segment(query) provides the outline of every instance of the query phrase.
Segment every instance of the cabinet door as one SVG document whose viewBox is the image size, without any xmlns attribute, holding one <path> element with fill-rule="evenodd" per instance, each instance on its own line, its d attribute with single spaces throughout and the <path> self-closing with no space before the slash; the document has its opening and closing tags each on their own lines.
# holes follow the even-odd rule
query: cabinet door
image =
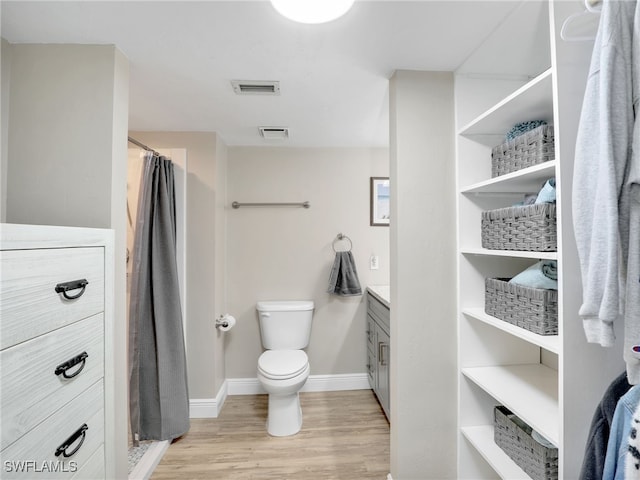
<svg viewBox="0 0 640 480">
<path fill-rule="evenodd" d="M 367 328 L 366 332 L 367 338 L 367 372 L 370 386 L 375 392 L 377 389 L 377 364 L 378 362 L 376 352 L 377 354 L 376 345 L 376 325 L 373 319 L 370 315 L 367 315 Z"/>
<path fill-rule="evenodd" d="M 377 338 L 377 354 L 378 360 L 377 367 L 377 391 L 378 397 L 387 417 L 390 418 L 390 393 L 389 374 L 390 370 L 389 366 L 390 358 L 390 339 L 388 334 L 378 326 L 377 328 L 376 334 Z"/>
<path fill-rule="evenodd" d="M 367 350 L 367 370 L 370 387 L 375 391 L 378 389 L 377 383 L 377 360 L 374 354 L 371 350 Z"/>
</svg>

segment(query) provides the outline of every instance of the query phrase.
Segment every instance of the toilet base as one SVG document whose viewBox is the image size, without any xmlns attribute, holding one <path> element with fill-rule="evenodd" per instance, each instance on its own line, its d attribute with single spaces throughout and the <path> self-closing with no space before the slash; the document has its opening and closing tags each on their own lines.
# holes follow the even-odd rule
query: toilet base
<svg viewBox="0 0 640 480">
<path fill-rule="evenodd" d="M 278 437 L 294 435 L 300 431 L 302 424 L 302 412 L 298 392 L 286 395 L 281 395 L 269 394 L 268 403 L 268 407 L 267 430 L 269 435 Z"/>
</svg>

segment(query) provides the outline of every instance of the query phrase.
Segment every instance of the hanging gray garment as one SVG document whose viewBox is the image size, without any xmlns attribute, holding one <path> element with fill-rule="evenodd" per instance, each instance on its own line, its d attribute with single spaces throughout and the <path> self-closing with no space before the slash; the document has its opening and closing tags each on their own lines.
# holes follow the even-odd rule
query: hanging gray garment
<svg viewBox="0 0 640 480">
<path fill-rule="evenodd" d="M 631 155 L 624 184 L 622 190 L 620 200 L 621 235 L 627 246 L 625 259 L 627 263 L 625 294 L 624 325 L 624 357 L 627 367 L 627 373 L 630 383 L 634 385 L 640 384 L 640 3 L 636 4 L 633 26 L 632 59 L 633 96 L 634 126 L 631 143 Z"/>
<path fill-rule="evenodd" d="M 169 440 L 179 437 L 189 430 L 189 408 L 184 341 L 176 259 L 176 234 L 174 176 L 173 165 L 169 159 L 148 154 L 145 158 L 144 172 L 141 182 L 134 243 L 129 325 L 130 381 L 130 417 L 133 440 Z"/>
<path fill-rule="evenodd" d="M 629 221 L 624 218 L 629 209 L 619 204 L 631 154 L 631 141 L 633 128 L 632 75 L 632 59 L 633 21 L 636 5 L 635 1 L 607 1 L 603 2 L 599 26 L 593 50 L 577 135 L 573 178 L 572 205 L 575 240 L 581 269 L 583 300 L 579 312 L 588 342 L 610 347 L 615 344 L 614 323 L 619 321 L 624 300 L 624 282 L 626 277 L 621 260 L 625 262 L 628 253 L 627 236 L 620 233 L 620 227 Z"/>
</svg>

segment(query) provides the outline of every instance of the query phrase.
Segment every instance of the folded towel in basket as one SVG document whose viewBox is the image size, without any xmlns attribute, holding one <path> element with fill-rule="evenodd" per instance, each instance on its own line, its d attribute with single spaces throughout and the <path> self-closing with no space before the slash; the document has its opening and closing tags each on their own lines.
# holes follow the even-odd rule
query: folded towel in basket
<svg viewBox="0 0 640 480">
<path fill-rule="evenodd" d="M 536 120 L 532 121 L 522 122 L 513 126 L 510 131 L 506 135 L 506 140 L 513 140 L 519 136 L 524 134 L 529 131 L 539 127 L 547 124 L 547 122 L 542 120 Z"/>
<path fill-rule="evenodd" d="M 537 197 L 535 201 L 536 204 L 545 203 L 556 203 L 556 185 L 555 178 L 552 178 L 545 182 L 545 183 L 539 192 Z"/>
<path fill-rule="evenodd" d="M 362 295 L 362 291 L 358 277 L 354 260 L 351 251 L 338 251 L 336 255 L 331 271 L 330 275 L 328 293 L 344 296 Z"/>
<path fill-rule="evenodd" d="M 554 260 L 542 260 L 531 266 L 511 279 L 508 283 L 516 284 L 528 287 L 555 290 L 557 290 L 557 262 Z"/>
</svg>

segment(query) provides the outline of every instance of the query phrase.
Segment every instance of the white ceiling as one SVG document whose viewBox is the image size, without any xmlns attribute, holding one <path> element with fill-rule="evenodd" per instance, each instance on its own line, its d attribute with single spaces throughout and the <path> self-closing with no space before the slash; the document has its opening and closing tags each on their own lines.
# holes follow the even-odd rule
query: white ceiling
<svg viewBox="0 0 640 480">
<path fill-rule="evenodd" d="M 301 25 L 280 17 L 267 1 L 49 1 L 39 2 L 2 0 L 1 35 L 11 43 L 58 43 L 115 44 L 130 61 L 130 130 L 171 131 L 216 131 L 227 145 L 271 145 L 275 142 L 262 139 L 258 133 L 258 126 L 285 126 L 290 128 L 290 138 L 277 144 L 293 146 L 386 146 L 388 142 L 388 80 L 397 69 L 448 71 L 456 69 L 505 17 L 514 4 L 500 1 L 405 1 L 359 0 L 344 18 L 322 25 Z M 235 95 L 230 83 L 232 79 L 253 80 L 280 80 L 280 96 Z"/>
</svg>

